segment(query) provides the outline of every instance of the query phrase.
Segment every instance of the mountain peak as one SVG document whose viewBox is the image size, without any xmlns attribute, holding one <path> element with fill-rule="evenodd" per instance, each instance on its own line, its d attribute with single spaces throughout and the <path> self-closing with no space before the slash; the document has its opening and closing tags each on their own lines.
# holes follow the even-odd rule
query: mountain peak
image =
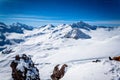
<svg viewBox="0 0 120 80">
<path fill-rule="evenodd" d="M 74 28 L 80 28 L 84 29 L 89 30 L 89 28 L 92 26 L 90 25 L 89 24 L 82 21 L 79 22 L 75 23 L 74 22 L 71 26 Z"/>
<path fill-rule="evenodd" d="M 55 26 L 51 24 L 49 24 L 45 26 L 49 27 L 55 27 Z"/>
<path fill-rule="evenodd" d="M 80 21 L 76 23 L 72 23 L 80 26 L 92 26 L 90 25 L 89 24 L 82 21 Z"/>
<path fill-rule="evenodd" d="M 90 30 L 96 30 L 97 26 L 95 26 L 89 25 L 89 24 L 82 21 L 79 22 L 75 23 L 74 23 L 71 25 L 73 29 L 74 28 L 79 28 L 84 29 L 89 31 Z"/>
<path fill-rule="evenodd" d="M 28 26 L 28 25 L 22 23 L 16 22 L 16 23 L 11 24 L 13 25 L 9 25 L 13 28 L 17 28 L 21 29 L 32 30 L 34 28 L 32 26 Z"/>
<path fill-rule="evenodd" d="M 5 26 L 7 25 L 2 22 L 0 22 L 0 26 L 3 25 L 1 26 Z"/>
<path fill-rule="evenodd" d="M 72 30 L 68 32 L 65 36 L 67 38 L 80 39 L 80 38 L 83 39 L 90 39 L 91 37 L 83 32 L 78 28 L 73 28 Z"/>
</svg>

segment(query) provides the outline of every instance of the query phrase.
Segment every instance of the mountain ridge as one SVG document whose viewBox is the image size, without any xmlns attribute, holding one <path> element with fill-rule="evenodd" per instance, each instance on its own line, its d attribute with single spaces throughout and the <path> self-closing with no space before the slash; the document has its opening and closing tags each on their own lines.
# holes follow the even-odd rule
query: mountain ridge
<svg viewBox="0 0 120 80">
<path fill-rule="evenodd" d="M 10 25 L 6 25 L 5 23 L 1 22 L 0 23 L 0 47 L 1 45 L 0 51 L 4 49 L 5 47 L 2 46 L 9 45 L 10 45 L 18 43 L 24 42 L 24 39 L 22 38 L 16 39 L 18 38 L 8 39 L 7 36 L 14 33 L 17 34 L 24 34 L 24 31 L 28 30 L 29 31 L 34 31 L 33 34 L 35 31 L 33 30 L 37 29 L 41 31 L 37 33 L 34 33 L 36 34 L 26 36 L 25 38 L 29 38 L 31 37 L 38 36 L 50 33 L 49 39 L 50 38 L 66 38 L 81 39 L 90 39 L 91 37 L 90 35 L 82 31 L 81 29 L 88 31 L 95 30 L 99 28 L 104 28 L 108 30 L 109 31 L 115 29 L 113 28 L 117 28 L 118 27 L 113 27 L 99 26 L 95 26 L 89 25 L 89 24 L 82 21 L 79 22 L 71 24 L 63 24 L 56 26 L 55 26 L 51 24 L 45 25 L 38 28 L 32 26 L 28 26 L 28 25 L 17 22 L 18 23 L 14 23 Z"/>
</svg>

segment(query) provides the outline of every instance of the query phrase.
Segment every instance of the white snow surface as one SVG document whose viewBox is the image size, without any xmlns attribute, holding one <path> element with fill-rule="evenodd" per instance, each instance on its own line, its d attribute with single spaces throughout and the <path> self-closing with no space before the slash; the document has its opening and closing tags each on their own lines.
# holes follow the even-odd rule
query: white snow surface
<svg viewBox="0 0 120 80">
<path fill-rule="evenodd" d="M 60 25 L 54 28 L 49 25 L 48 25 L 45 27 L 39 28 L 32 31 L 25 31 L 23 32 L 25 33 L 20 35 L 15 33 L 11 34 L 8 35 L 7 38 L 21 38 L 25 40 L 25 42 L 23 42 L 17 45 L 11 45 L 11 47 L 15 52 L 8 54 L 4 54 L 0 53 L 0 79 L 3 80 L 12 80 L 11 75 L 10 61 L 14 60 L 14 56 L 17 54 L 26 54 L 32 56 L 32 59 L 36 65 L 39 70 L 41 80 L 46 80 L 50 79 L 50 76 L 52 73 L 54 66 L 58 64 L 62 64 L 66 63 L 68 66 L 65 76 L 60 80 L 119 80 L 120 74 L 120 62 L 114 61 L 109 61 L 108 58 L 109 56 L 113 57 L 114 56 L 119 56 L 120 54 L 120 48 L 119 50 L 120 44 L 120 28 L 117 28 L 109 31 L 105 29 L 100 29 L 88 31 L 80 29 L 82 30 L 82 31 L 92 37 L 91 39 L 79 39 L 77 40 L 68 38 L 64 38 L 64 35 L 70 31 L 71 30 L 72 30 L 71 26 L 67 25 Z M 100 58 L 101 62 L 95 63 L 91 62 L 94 60 L 95 60 Z"/>
</svg>

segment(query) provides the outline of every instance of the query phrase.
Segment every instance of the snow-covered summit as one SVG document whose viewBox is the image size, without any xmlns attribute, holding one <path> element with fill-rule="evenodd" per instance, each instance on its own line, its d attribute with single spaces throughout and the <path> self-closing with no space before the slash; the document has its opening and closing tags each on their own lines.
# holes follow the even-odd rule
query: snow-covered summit
<svg viewBox="0 0 120 80">
<path fill-rule="evenodd" d="M 80 28 L 88 30 L 90 30 L 92 26 L 82 21 L 79 22 L 75 23 L 74 22 L 71 26 L 74 28 Z M 95 28 L 96 28 L 96 27 L 95 26 Z"/>
<path fill-rule="evenodd" d="M 73 29 L 66 34 L 65 37 L 67 38 L 80 39 L 90 39 L 91 37 L 83 32 L 79 29 L 77 28 L 75 28 Z"/>
<path fill-rule="evenodd" d="M 28 25 L 17 22 L 18 23 L 14 23 L 11 25 L 9 25 L 11 29 L 12 30 L 14 31 L 12 32 L 23 33 L 24 28 L 26 30 L 32 30 L 34 28 L 32 26 L 28 26 Z"/>
</svg>

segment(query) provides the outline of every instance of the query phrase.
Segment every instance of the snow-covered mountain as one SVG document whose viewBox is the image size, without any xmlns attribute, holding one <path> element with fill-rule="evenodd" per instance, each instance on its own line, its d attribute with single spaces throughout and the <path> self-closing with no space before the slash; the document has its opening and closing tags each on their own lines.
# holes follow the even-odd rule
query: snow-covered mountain
<svg viewBox="0 0 120 80">
<path fill-rule="evenodd" d="M 120 48 L 119 50 L 120 45 L 119 40 L 120 42 L 120 27 L 113 27 L 97 26 L 93 26 L 83 22 L 77 22 L 79 23 L 74 23 L 70 25 L 66 24 L 62 24 L 57 26 L 51 25 L 51 24 L 39 27 L 40 28 L 35 28 L 18 23 L 9 26 L 4 24 L 5 23 L 0 23 L 0 27 L 1 33 L 0 41 L 4 41 L 8 40 L 13 44 L 5 44 L 0 46 L 2 48 L 7 48 L 2 51 L 4 52 L 8 50 L 8 48 L 12 49 L 12 51 L 8 54 L 3 54 L 1 51 L 0 56 L 0 79 L 5 80 L 12 80 L 11 76 L 11 72 L 10 65 L 11 60 L 14 60 L 14 56 L 18 54 L 25 54 L 30 55 L 33 61 L 36 65 L 39 70 L 41 80 L 49 80 L 52 72 L 55 65 L 60 64 L 67 64 L 68 68 L 66 73 L 62 80 L 102 80 L 119 80 L 120 75 L 119 70 L 119 62 L 111 61 L 107 60 L 109 56 L 116 56 L 120 55 Z M 91 62 L 95 60 L 99 59 L 102 61 L 97 63 Z M 18 43 L 11 41 L 16 38 L 16 41 L 23 40 Z M 3 43 L 4 42 L 0 42 L 0 44 Z M 16 28 L 13 27 L 14 25 Z M 96 70 L 92 70 L 95 69 L 96 67 Z"/>
<path fill-rule="evenodd" d="M 29 30 L 31 31 L 32 29 L 34 34 L 30 35 L 32 34 L 23 37 L 27 38 L 30 37 L 34 36 L 33 37 L 45 34 L 49 33 L 47 34 L 49 34 L 49 38 L 66 38 L 81 39 L 90 39 L 91 37 L 91 36 L 81 30 L 86 30 L 84 31 L 89 30 L 89 31 L 92 30 L 96 30 L 98 28 L 102 28 L 113 29 L 113 27 L 93 26 L 90 25 L 81 21 L 80 22 L 71 24 L 71 25 L 64 24 L 57 26 L 51 25 L 51 24 L 43 26 L 42 26 L 38 29 L 41 30 L 37 33 L 34 31 L 32 26 L 30 26 L 20 23 L 14 23 L 11 25 L 7 25 L 1 22 L 0 23 L 0 44 L 1 42 L 0 47 L 1 45 L 0 51 L 4 49 L 6 46 L 7 45 L 11 45 L 17 43 L 23 42 L 24 40 L 24 39 L 20 37 L 16 38 L 17 37 L 11 38 L 9 38 L 9 35 L 15 36 L 13 35 L 11 34 L 19 35 L 24 34 L 24 31 Z"/>
<path fill-rule="evenodd" d="M 32 26 L 28 26 L 24 24 L 18 23 L 14 23 L 11 25 L 7 25 L 1 22 L 0 23 L 0 51 L 4 49 L 6 46 L 7 45 L 11 45 L 17 43 L 19 43 L 25 40 L 18 38 L 20 39 L 14 38 L 8 39 L 7 36 L 9 36 L 11 34 L 16 34 L 14 33 L 18 34 L 16 33 L 20 34 L 24 34 L 24 30 L 33 30 L 33 27 Z"/>
<path fill-rule="evenodd" d="M 72 27 L 75 28 L 79 28 L 87 30 L 95 30 L 99 28 L 106 28 L 110 30 L 115 28 L 114 27 L 108 26 L 101 26 L 89 25 L 89 24 L 82 21 L 79 22 L 71 24 Z"/>
<path fill-rule="evenodd" d="M 83 22 L 84 21 L 79 21 L 81 22 L 73 23 L 71 26 L 74 28 L 80 28 L 88 30 L 94 30 L 98 27 L 96 26 L 92 26 L 88 24 Z"/>
<path fill-rule="evenodd" d="M 92 38 L 88 35 L 84 33 L 78 28 L 75 28 L 73 29 L 66 34 L 65 37 L 68 38 L 81 39 L 88 39 Z"/>
</svg>

